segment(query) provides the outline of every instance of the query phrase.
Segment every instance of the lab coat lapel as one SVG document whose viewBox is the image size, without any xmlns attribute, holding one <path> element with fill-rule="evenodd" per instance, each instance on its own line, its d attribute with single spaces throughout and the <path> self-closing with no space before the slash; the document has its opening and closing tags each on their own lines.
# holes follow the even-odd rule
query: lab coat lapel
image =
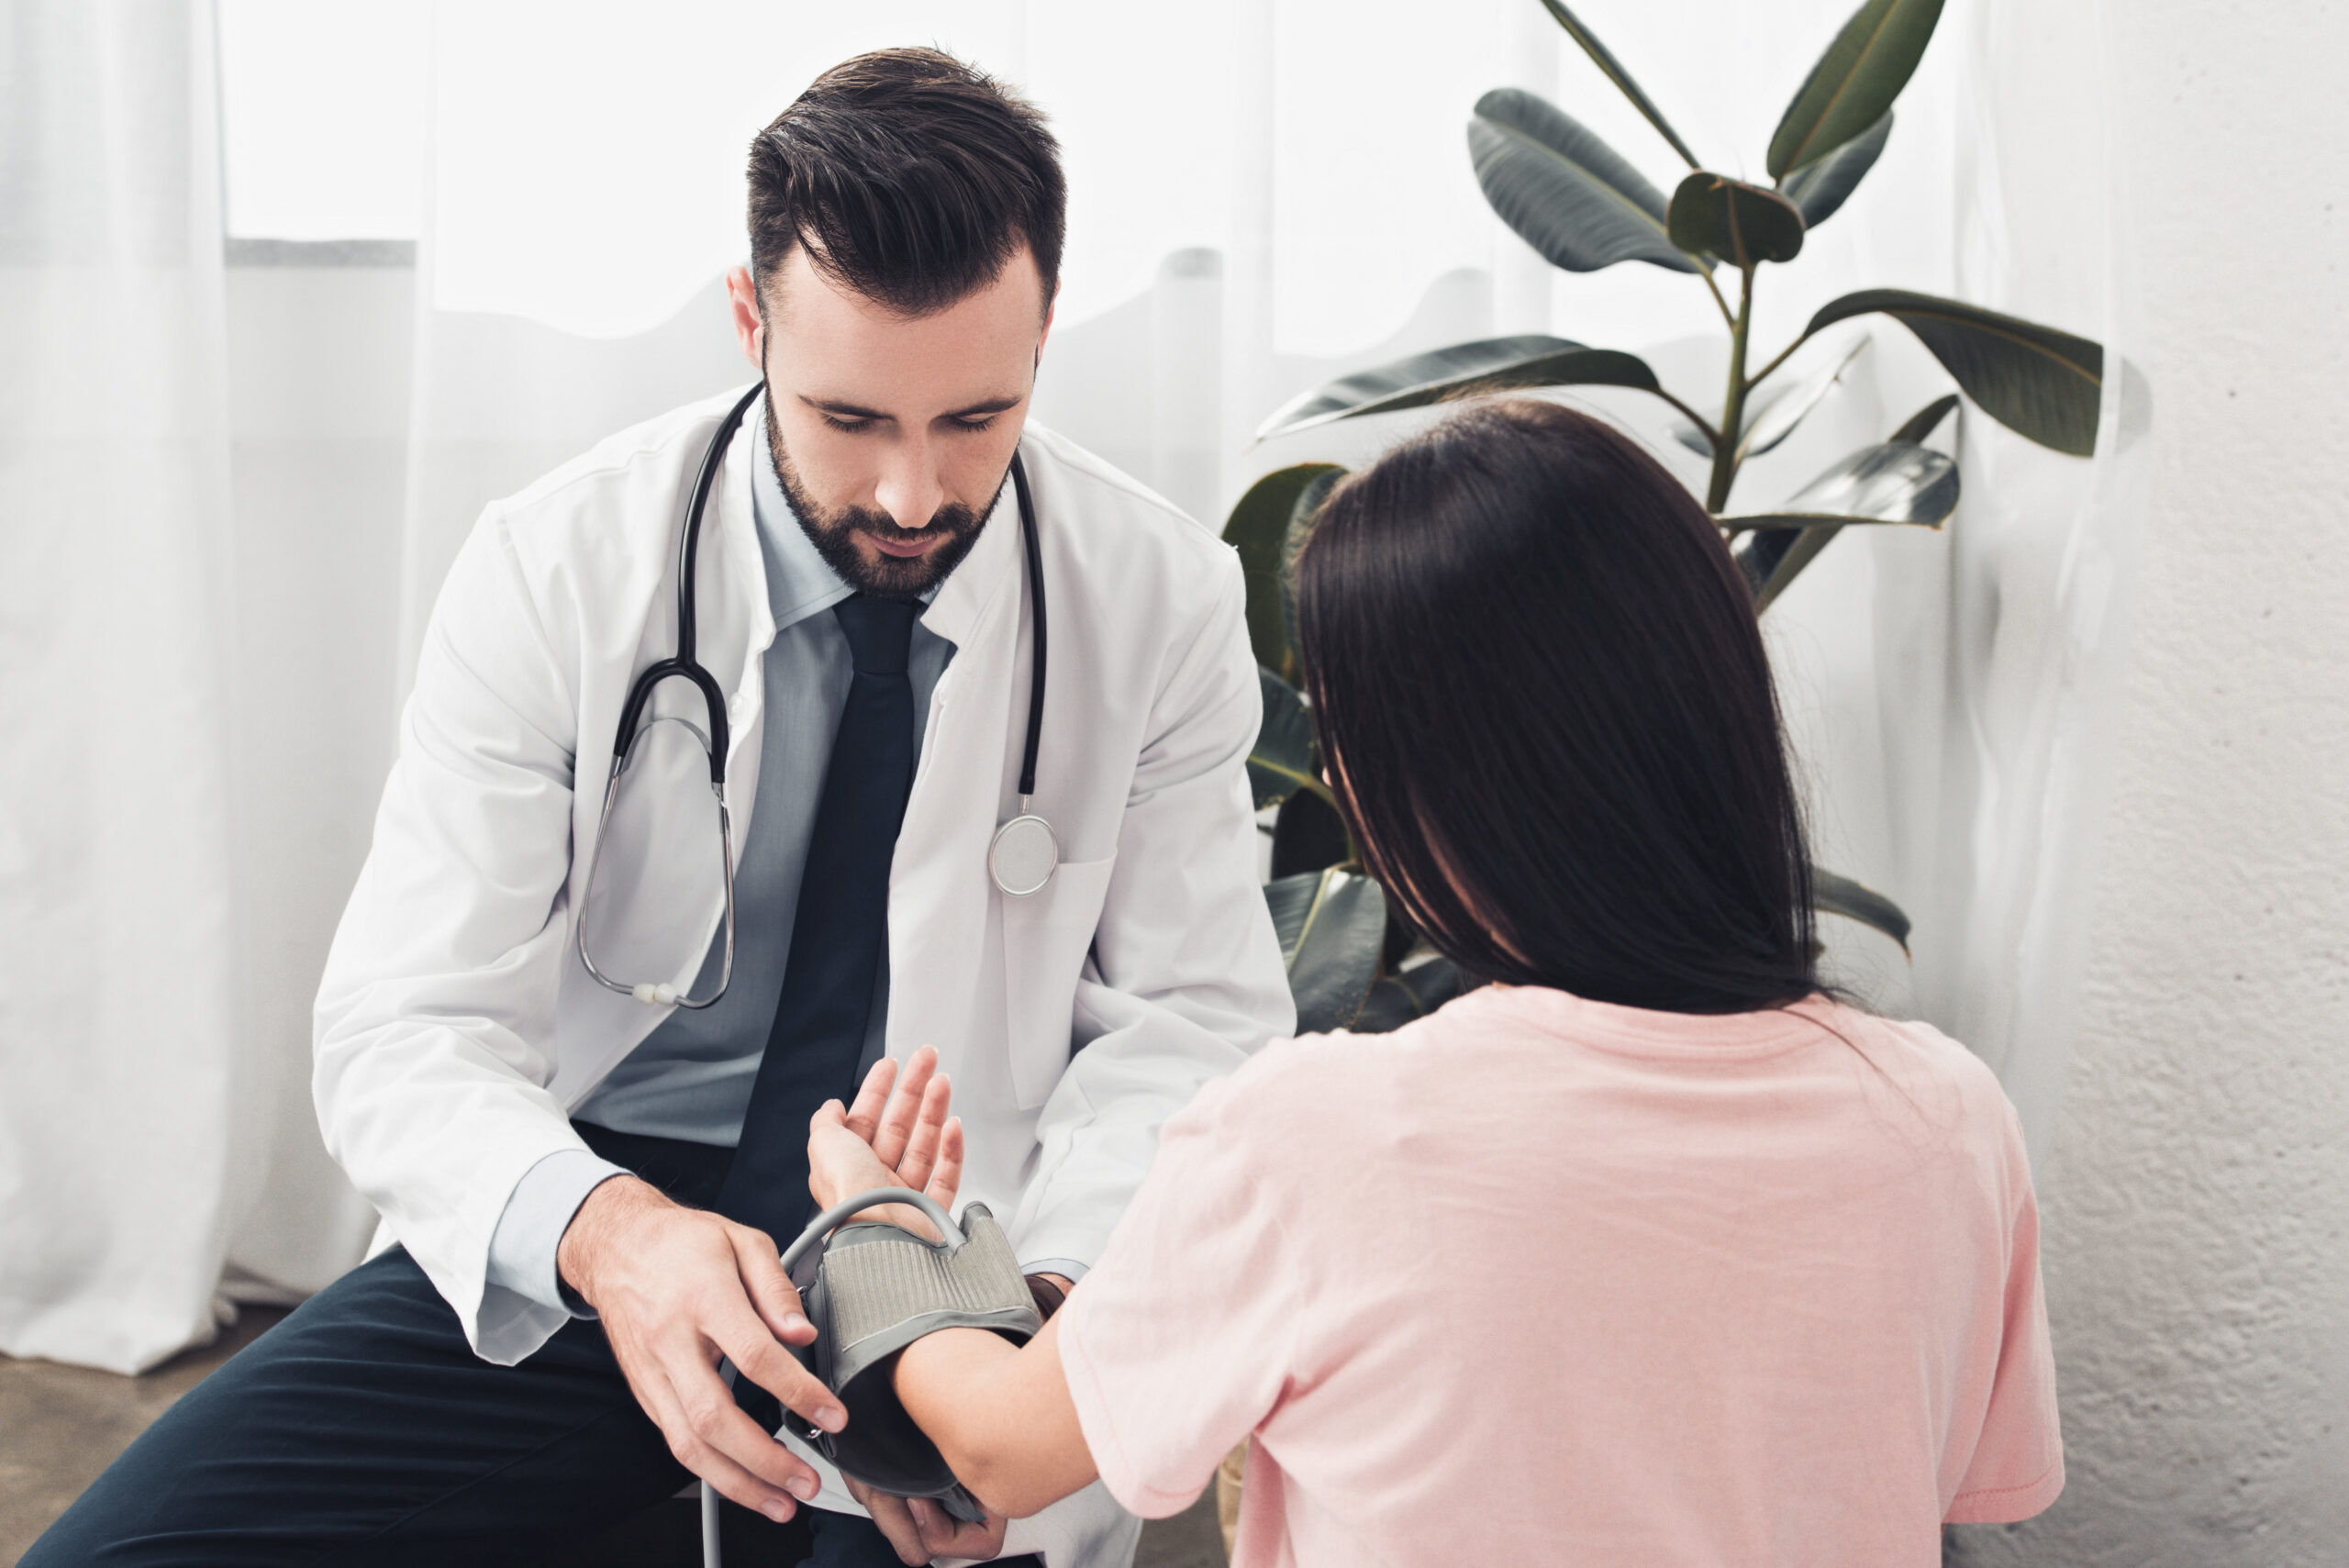
<svg viewBox="0 0 2349 1568">
<path fill-rule="evenodd" d="M 887 1039 L 891 1055 L 902 1056 L 922 1043 L 933 1044 L 952 1070 L 964 1050 L 995 893 L 985 869 L 985 851 L 997 823 L 1016 705 L 1024 722 L 1025 684 L 1014 680 L 1020 643 L 1022 539 L 1013 488 L 1008 484 L 972 551 L 942 585 L 923 618 L 926 626 L 956 644 L 955 656 L 933 694 L 921 754 L 893 860 L 889 909 L 891 975 Z"/>
</svg>

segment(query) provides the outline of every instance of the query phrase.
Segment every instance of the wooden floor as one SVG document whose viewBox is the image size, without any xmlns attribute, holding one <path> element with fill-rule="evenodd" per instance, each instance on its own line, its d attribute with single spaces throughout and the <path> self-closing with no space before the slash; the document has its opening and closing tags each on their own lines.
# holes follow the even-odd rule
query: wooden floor
<svg viewBox="0 0 2349 1568">
<path fill-rule="evenodd" d="M 132 1377 L 47 1362 L 0 1358 L 0 1568 L 11 1568 L 37 1537 L 128 1444 L 181 1395 L 284 1315 L 280 1308 L 245 1307 L 239 1323 L 212 1346 L 189 1351 L 143 1376 Z M 641 1568 L 698 1568 L 697 1525 L 691 1503 L 670 1506 L 576 1554 L 567 1555 L 560 1568 L 630 1564 Z M 1134 1568 L 1225 1568 L 1212 1489 L 1186 1515 L 1146 1525 Z M 755 1563 L 756 1556 L 729 1550 L 729 1563 Z"/>
</svg>

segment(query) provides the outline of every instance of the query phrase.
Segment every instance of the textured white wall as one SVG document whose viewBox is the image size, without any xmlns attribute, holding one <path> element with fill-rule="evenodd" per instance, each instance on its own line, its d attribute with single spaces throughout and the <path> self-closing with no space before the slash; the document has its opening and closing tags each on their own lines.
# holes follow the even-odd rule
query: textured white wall
<svg viewBox="0 0 2349 1568">
<path fill-rule="evenodd" d="M 2071 1084 L 2040 1186 L 2070 1473 L 2066 1495 L 2041 1519 L 2012 1529 L 1960 1531 L 1963 1560 L 2103 1568 L 2276 1568 L 2349 1562 L 2349 7 L 2321 0 L 2113 0 L 2114 76 L 2146 367 L 2154 386 L 2154 478 L 2096 928 Z"/>
</svg>

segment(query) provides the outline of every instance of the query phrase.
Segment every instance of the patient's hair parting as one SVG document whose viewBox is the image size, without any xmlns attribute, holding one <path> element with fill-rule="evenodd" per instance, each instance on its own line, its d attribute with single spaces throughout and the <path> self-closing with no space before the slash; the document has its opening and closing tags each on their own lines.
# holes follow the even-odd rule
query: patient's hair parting
<svg viewBox="0 0 2349 1568">
<path fill-rule="evenodd" d="M 1643 1008 L 1716 1015 L 1782 1006 L 1817 990 L 1808 853 L 1769 669 L 1752 602 L 1717 528 L 1683 486 L 1635 442 L 1598 420 L 1553 404 L 1516 397 L 1469 404 L 1335 487 L 1296 561 L 1295 597 L 1308 690 L 1331 779 L 1370 868 L 1432 943 L 1472 975 Z"/>
<path fill-rule="evenodd" d="M 909 318 L 951 306 L 996 279 L 1023 244 L 1033 253 L 1047 309 L 1055 294 L 1065 229 L 1065 184 L 1056 142 L 1039 110 L 982 72 L 934 49 L 907 48 L 863 54 L 827 71 L 751 142 L 748 170 L 748 217 L 752 275 L 762 288 L 796 246 L 805 246 L 816 269 L 829 279 Z"/>
</svg>

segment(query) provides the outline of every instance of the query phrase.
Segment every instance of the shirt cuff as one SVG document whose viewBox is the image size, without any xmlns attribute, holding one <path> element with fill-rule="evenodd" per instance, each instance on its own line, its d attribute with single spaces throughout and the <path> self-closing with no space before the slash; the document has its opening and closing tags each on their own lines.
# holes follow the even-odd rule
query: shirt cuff
<svg viewBox="0 0 2349 1568">
<path fill-rule="evenodd" d="M 561 1279 L 557 1262 L 558 1247 L 569 1224 L 591 1191 L 607 1178 L 629 1173 L 584 1149 L 567 1149 L 542 1157 L 517 1182 L 492 1235 L 485 1280 L 542 1306 L 569 1313 L 573 1318 L 595 1318 L 595 1311 Z"/>
<path fill-rule="evenodd" d="M 1020 1268 L 1023 1274 L 1051 1273 L 1067 1279 L 1073 1285 L 1084 1277 L 1089 1266 L 1074 1260 L 1060 1258 L 1049 1258 L 1023 1263 Z"/>
</svg>

